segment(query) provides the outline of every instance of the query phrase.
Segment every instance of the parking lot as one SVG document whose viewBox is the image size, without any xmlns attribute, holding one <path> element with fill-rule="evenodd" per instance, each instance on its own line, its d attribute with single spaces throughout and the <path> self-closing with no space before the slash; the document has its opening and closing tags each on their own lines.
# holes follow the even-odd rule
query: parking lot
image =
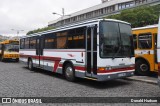
<svg viewBox="0 0 160 106">
<path fill-rule="evenodd" d="M 23 64 L 11 62 L 5 62 L 7 63 L 0 62 L 0 73 L 1 71 L 0 78 L 0 96 L 3 97 L 160 97 L 160 91 L 159 87 L 155 84 L 153 84 L 142 82 L 132 80 L 120 79 L 111 81 L 103 82 L 97 82 L 88 80 L 80 79 L 79 78 L 77 82 L 69 82 L 64 79 L 63 76 L 42 70 L 38 69 L 35 69 L 35 71 L 31 71 L 26 68 Z"/>
</svg>

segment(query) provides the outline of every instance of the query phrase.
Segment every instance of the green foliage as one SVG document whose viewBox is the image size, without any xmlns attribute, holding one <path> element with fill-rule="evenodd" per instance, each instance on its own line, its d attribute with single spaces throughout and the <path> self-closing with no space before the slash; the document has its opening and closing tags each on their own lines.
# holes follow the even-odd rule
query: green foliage
<svg viewBox="0 0 160 106">
<path fill-rule="evenodd" d="M 26 34 L 28 35 L 36 33 L 45 31 L 50 30 L 55 28 L 53 27 L 47 27 L 43 28 L 39 28 L 35 30 L 31 31 L 30 31 Z"/>
<path fill-rule="evenodd" d="M 138 27 L 140 27 L 148 25 L 156 24 L 158 23 L 158 19 L 160 10 L 160 5 L 157 5 L 153 6 L 142 6 L 137 8 L 131 9 L 129 9 L 123 10 L 120 14 L 112 15 L 105 18 L 116 19 L 121 20 L 131 23 L 133 28 Z"/>
</svg>

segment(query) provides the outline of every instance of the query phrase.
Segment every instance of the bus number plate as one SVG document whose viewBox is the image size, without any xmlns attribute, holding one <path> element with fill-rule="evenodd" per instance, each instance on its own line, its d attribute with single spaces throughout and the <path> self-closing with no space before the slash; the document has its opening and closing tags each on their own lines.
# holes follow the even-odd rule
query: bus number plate
<svg viewBox="0 0 160 106">
<path fill-rule="evenodd" d="M 118 74 L 118 77 L 122 77 L 126 76 L 126 73 L 125 73 Z"/>
</svg>

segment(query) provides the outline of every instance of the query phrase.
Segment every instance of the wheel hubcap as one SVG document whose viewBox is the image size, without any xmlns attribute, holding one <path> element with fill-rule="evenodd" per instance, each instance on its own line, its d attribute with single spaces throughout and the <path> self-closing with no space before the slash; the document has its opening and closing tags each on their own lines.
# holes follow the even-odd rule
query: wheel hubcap
<svg viewBox="0 0 160 106">
<path fill-rule="evenodd" d="M 144 72 L 146 72 L 148 70 L 148 66 L 146 64 L 142 64 L 141 66 L 140 64 L 140 69 Z"/>
<path fill-rule="evenodd" d="M 68 77 L 72 77 L 73 75 L 73 69 L 70 67 L 69 66 L 66 70 L 66 74 Z"/>
</svg>

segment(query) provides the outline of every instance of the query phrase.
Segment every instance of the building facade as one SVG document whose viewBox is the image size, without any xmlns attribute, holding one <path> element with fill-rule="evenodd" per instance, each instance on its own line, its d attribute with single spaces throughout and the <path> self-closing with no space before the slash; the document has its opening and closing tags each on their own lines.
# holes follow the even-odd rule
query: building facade
<svg viewBox="0 0 160 106">
<path fill-rule="evenodd" d="M 65 25 L 78 22 L 92 19 L 101 18 L 102 18 L 109 15 L 121 13 L 120 12 L 125 9 L 133 8 L 143 5 L 155 5 L 160 4 L 160 0 L 102 0 L 102 4 L 97 5 L 80 11 L 76 12 L 72 14 L 70 14 L 66 16 L 60 17 L 59 19 L 52 21 L 48 23 L 48 26 L 52 26 L 56 27 Z"/>
</svg>

